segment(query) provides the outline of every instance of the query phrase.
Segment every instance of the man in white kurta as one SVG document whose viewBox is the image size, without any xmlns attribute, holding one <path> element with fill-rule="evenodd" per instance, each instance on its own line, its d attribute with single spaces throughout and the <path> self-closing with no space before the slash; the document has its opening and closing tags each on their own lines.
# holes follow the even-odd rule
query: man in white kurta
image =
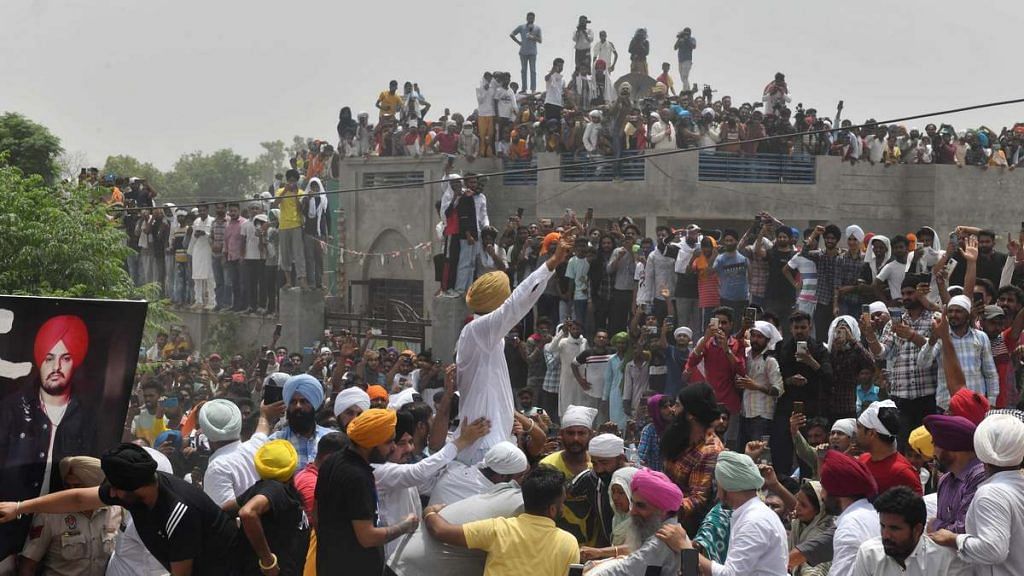
<svg viewBox="0 0 1024 576">
<path fill-rule="evenodd" d="M 562 237 L 554 254 L 517 286 L 510 296 L 501 301 L 508 292 L 508 277 L 502 272 L 492 272 L 479 277 L 466 294 L 467 304 L 477 316 L 463 328 L 456 346 L 457 381 L 460 394 L 460 413 L 471 422 L 482 416 L 491 422 L 491 431 L 468 449 L 459 453 L 458 459 L 467 464 L 475 464 L 481 461 L 489 448 L 511 437 L 514 408 L 511 384 L 504 352 L 504 338 L 531 310 L 544 291 L 545 286 L 557 267 L 566 261 L 573 248 L 576 230 L 570 229 Z"/>
<path fill-rule="evenodd" d="M 212 230 L 215 218 L 208 214 L 208 208 L 202 204 L 198 209 L 198 217 L 192 222 L 188 251 L 192 257 L 192 278 L 194 282 L 195 298 L 195 308 L 203 308 L 212 309 L 216 306 L 215 283 L 213 268 L 212 237 Z"/>
</svg>

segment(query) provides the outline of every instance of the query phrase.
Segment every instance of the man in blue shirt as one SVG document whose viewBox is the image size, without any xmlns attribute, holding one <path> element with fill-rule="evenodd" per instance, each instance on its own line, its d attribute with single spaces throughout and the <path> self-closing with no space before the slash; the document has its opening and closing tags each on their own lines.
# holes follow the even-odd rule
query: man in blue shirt
<svg viewBox="0 0 1024 576">
<path fill-rule="evenodd" d="M 527 12 L 526 23 L 518 26 L 510 33 L 510 38 L 520 46 L 519 52 L 521 63 L 521 91 L 526 93 L 527 79 L 527 65 L 530 70 L 530 92 L 536 92 L 536 67 L 537 45 L 542 42 L 542 35 L 540 27 L 534 24 L 535 16 L 534 12 Z"/>
<path fill-rule="evenodd" d="M 323 404 L 325 395 L 322 384 L 314 377 L 308 374 L 300 374 L 291 377 L 285 382 L 282 394 L 286 409 L 286 425 L 270 436 L 270 440 L 281 439 L 289 440 L 295 448 L 299 459 L 299 469 L 316 459 L 319 440 L 334 430 L 316 424 L 316 413 Z"/>
<path fill-rule="evenodd" d="M 733 309 L 734 318 L 742 318 L 749 301 L 748 276 L 748 259 L 738 252 L 737 248 L 739 236 L 736 230 L 728 229 L 722 232 L 721 249 L 712 266 L 719 278 L 719 292 L 721 305 Z"/>
</svg>

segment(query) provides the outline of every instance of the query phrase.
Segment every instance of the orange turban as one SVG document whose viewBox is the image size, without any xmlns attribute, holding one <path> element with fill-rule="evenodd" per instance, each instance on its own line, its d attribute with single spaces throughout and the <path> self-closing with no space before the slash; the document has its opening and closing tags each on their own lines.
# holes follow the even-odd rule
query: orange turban
<svg viewBox="0 0 1024 576">
<path fill-rule="evenodd" d="M 379 385 L 369 385 L 366 391 L 371 400 L 381 399 L 388 400 L 389 396 L 388 392 L 383 386 Z"/>
<path fill-rule="evenodd" d="M 376 447 L 394 439 L 397 420 L 397 414 L 394 410 L 376 409 L 371 409 L 365 411 L 355 418 L 348 426 L 346 431 L 349 438 L 353 443 L 363 448 L 368 449 Z"/>
<path fill-rule="evenodd" d="M 487 314 L 497 309 L 511 294 L 510 282 L 507 273 L 500 271 L 492 271 L 477 278 L 470 287 L 466 294 L 466 302 L 468 307 L 477 314 Z"/>
<path fill-rule="evenodd" d="M 79 366 L 84 360 L 88 350 L 89 339 L 88 330 L 85 324 L 79 317 L 71 315 L 60 315 L 52 318 L 45 322 L 37 332 L 34 347 L 34 358 L 37 366 L 41 366 L 42 362 L 57 343 L 62 341 L 70 354 L 75 367 Z"/>
<path fill-rule="evenodd" d="M 544 254 L 549 253 L 553 245 L 557 245 L 561 238 L 561 234 L 557 232 L 551 232 L 545 236 L 542 242 L 541 247 L 540 254 Z"/>
</svg>

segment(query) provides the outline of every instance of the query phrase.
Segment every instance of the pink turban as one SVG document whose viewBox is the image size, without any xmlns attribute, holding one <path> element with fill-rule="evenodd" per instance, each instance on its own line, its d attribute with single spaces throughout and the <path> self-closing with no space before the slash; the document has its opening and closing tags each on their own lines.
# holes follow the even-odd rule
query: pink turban
<svg viewBox="0 0 1024 576">
<path fill-rule="evenodd" d="M 88 330 L 85 324 L 79 317 L 71 315 L 62 315 L 51 318 L 41 326 L 36 335 L 34 347 L 34 358 L 36 365 L 40 366 L 48 354 L 58 342 L 63 342 L 72 358 L 73 364 L 76 368 L 83 362 L 88 350 L 89 339 Z"/>
<path fill-rule="evenodd" d="M 639 471 L 634 475 L 630 486 L 634 496 L 638 496 L 657 509 L 667 512 L 675 512 L 682 506 L 683 494 L 680 488 L 663 473 L 645 468 Z"/>
</svg>

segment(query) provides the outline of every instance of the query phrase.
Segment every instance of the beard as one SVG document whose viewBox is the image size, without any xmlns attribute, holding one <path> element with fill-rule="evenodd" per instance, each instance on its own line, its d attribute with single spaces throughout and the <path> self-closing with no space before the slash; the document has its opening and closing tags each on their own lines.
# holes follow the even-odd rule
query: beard
<svg viewBox="0 0 1024 576">
<path fill-rule="evenodd" d="M 369 463 L 374 464 L 382 464 L 388 461 L 389 452 L 384 451 L 379 446 L 373 448 L 370 453 L 368 459 Z"/>
<path fill-rule="evenodd" d="M 840 515 L 842 511 L 838 498 L 831 496 L 827 496 L 824 502 L 824 506 L 827 513 L 831 515 L 836 516 Z"/>
<path fill-rule="evenodd" d="M 55 396 L 60 396 L 66 393 L 69 385 L 69 380 L 67 376 L 59 370 L 54 370 L 44 379 L 41 382 L 42 389 L 48 394 Z"/>
<path fill-rule="evenodd" d="M 664 522 L 657 516 L 653 516 L 648 519 L 644 519 L 638 516 L 631 516 L 631 524 L 641 542 L 644 542 L 655 535 Z"/>
<path fill-rule="evenodd" d="M 301 435 L 309 435 L 314 431 L 316 424 L 315 412 L 302 410 L 289 411 L 287 414 L 288 425 L 296 432 Z"/>
</svg>

